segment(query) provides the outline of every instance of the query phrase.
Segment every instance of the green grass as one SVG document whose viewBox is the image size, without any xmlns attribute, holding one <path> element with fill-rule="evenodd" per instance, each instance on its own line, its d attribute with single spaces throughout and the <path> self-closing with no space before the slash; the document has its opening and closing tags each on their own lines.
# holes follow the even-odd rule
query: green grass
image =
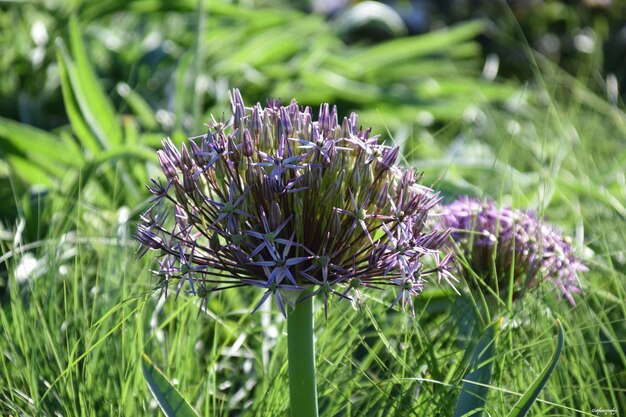
<svg viewBox="0 0 626 417">
<path fill-rule="evenodd" d="M 575 238 L 573 243 L 584 251 L 590 271 L 582 276 L 583 293 L 573 308 L 546 284 L 514 304 L 510 311 L 500 311 L 487 409 L 491 415 L 506 415 L 548 363 L 556 343 L 555 318 L 561 321 L 565 334 L 564 353 L 530 414 L 540 416 L 592 415 L 594 407 L 626 412 L 626 150 L 626 113 L 575 79 L 537 56 L 535 81 L 523 86 L 511 81 L 478 79 L 478 47 L 472 40 L 480 25 L 464 25 L 442 36 L 402 39 L 372 47 L 343 45 L 323 19 L 287 9 L 260 11 L 225 4 L 211 9 L 205 26 L 196 19 L 194 2 L 182 3 L 179 10 L 165 2 L 131 2 L 106 11 L 84 5 L 54 47 L 69 125 L 48 132 L 0 118 L 0 196 L 3 200 L 0 256 L 0 415 L 161 415 L 142 374 L 142 353 L 146 353 L 202 416 L 288 416 L 288 398 L 286 322 L 274 308 L 249 314 L 261 295 L 252 289 L 224 291 L 210 296 L 207 312 L 198 314 L 198 299 L 184 294 L 164 300 L 152 292 L 151 257 L 137 261 L 132 233 L 147 196 L 142 187 L 157 172 L 154 148 L 164 130 L 179 140 L 185 134 L 204 133 L 202 113 L 225 110 L 224 95 L 216 85 L 197 101 L 192 100 L 188 75 L 207 67 L 206 75 L 230 87 L 239 86 L 249 102 L 273 95 L 313 104 L 323 99 L 341 103 L 340 113 L 357 108 L 364 126 L 373 125 L 385 140 L 402 144 L 404 163 L 425 172 L 425 180 L 449 198 L 462 194 L 475 194 L 535 210 Z M 315 316 L 318 390 L 321 416 L 401 416 L 452 415 L 478 334 L 480 301 L 438 290 L 435 283 L 416 301 L 416 319 L 387 308 L 395 294 L 369 292 L 360 312 L 346 302 L 332 302 L 327 321 L 318 305 Z M 148 34 L 132 28 L 145 18 L 136 13 L 142 6 L 153 12 L 163 6 L 173 22 L 186 22 L 188 31 L 174 37 L 180 49 L 150 73 L 138 63 L 144 51 L 126 49 L 118 55 L 135 72 L 118 98 L 112 91 L 116 84 L 98 74 L 108 58 L 97 34 L 115 22 L 133 42 Z M 148 92 L 148 80 L 163 73 L 171 98 Z M 169 98 L 175 124 L 166 127 L 155 114 Z M 206 46 L 197 64 L 182 47 Z M 231 46 L 242 45 L 235 54 L 225 54 L 216 42 Z M 434 42 L 449 53 L 434 54 L 427 47 Z M 146 17 L 145 25 L 152 30 L 160 20 Z M 89 28 L 84 36 L 77 23 Z M 300 29 L 307 37 L 291 36 Z"/>
</svg>

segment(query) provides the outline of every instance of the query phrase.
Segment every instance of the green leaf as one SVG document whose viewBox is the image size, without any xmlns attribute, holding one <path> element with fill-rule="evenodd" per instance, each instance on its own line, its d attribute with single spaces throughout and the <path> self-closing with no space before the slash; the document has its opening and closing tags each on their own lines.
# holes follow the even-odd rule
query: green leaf
<svg viewBox="0 0 626 417">
<path fill-rule="evenodd" d="M 263 65 L 278 62 L 285 62 L 303 48 L 302 42 L 299 42 L 294 30 L 287 30 L 283 27 L 279 27 L 256 35 L 239 48 L 231 53 L 228 60 L 218 64 L 217 68 L 224 70 L 235 71 L 248 66 L 253 68 L 257 68 Z"/>
<path fill-rule="evenodd" d="M 82 114 L 73 92 L 69 74 L 70 71 L 75 72 L 74 64 L 63 42 L 60 38 L 56 40 L 57 50 L 57 59 L 59 66 L 59 76 L 61 83 L 61 89 L 66 112 L 70 122 L 73 131 L 82 146 L 93 154 L 97 154 L 101 148 L 97 138 L 93 134 Z"/>
<path fill-rule="evenodd" d="M 31 184 L 42 184 L 48 186 L 53 184 L 55 179 L 60 177 L 70 169 L 75 170 L 81 166 L 82 157 L 75 144 L 60 136 L 8 119 L 0 117 L 0 151 L 6 158 L 19 177 Z"/>
<path fill-rule="evenodd" d="M 122 143 L 123 135 L 111 102 L 104 93 L 102 87 L 91 66 L 82 40 L 81 31 L 76 18 L 72 17 L 69 22 L 71 57 L 60 41 L 61 50 L 64 56 L 68 75 L 76 101 L 89 127 L 95 135 L 103 148 Z"/>
<path fill-rule="evenodd" d="M 32 158 L 24 158 L 17 156 L 13 156 L 9 159 L 11 168 L 15 173 L 16 176 L 29 185 L 40 185 L 46 187 L 54 187 L 58 174 L 61 172 L 50 172 L 50 170 L 42 168 L 39 164 L 35 163 Z"/>
<path fill-rule="evenodd" d="M 132 90 L 130 86 L 123 82 L 119 82 L 116 89 L 118 93 L 127 103 L 132 111 L 137 117 L 138 120 L 145 129 L 151 129 L 156 126 L 157 122 L 155 113 L 143 97 L 136 92 Z"/>
<path fill-rule="evenodd" d="M 469 416 L 477 417 L 482 415 L 488 394 L 489 388 L 488 386 L 491 380 L 493 360 L 495 353 L 495 336 L 494 327 L 490 326 L 483 334 L 475 346 L 472 354 L 467 372 L 463 378 L 464 382 L 461 393 L 457 401 L 453 415 L 454 417 Z"/>
<path fill-rule="evenodd" d="M 564 341 L 564 336 L 562 326 L 559 320 L 557 320 L 557 345 L 550 360 L 539 376 L 535 380 L 525 393 L 519 400 L 508 414 L 507 417 L 524 417 L 528 412 L 547 382 L 557 365 L 563 349 Z"/>
<path fill-rule="evenodd" d="M 142 370 L 150 391 L 166 416 L 171 417 L 175 416 L 180 417 L 198 417 L 198 415 L 185 399 L 181 395 L 160 370 L 155 366 L 147 355 L 143 353 L 142 358 Z"/>
<path fill-rule="evenodd" d="M 445 31 L 436 31 L 424 35 L 402 38 L 381 43 L 374 47 L 370 48 L 355 56 L 351 59 L 354 64 L 358 64 L 367 72 L 386 69 L 408 60 L 434 53 L 452 53 L 453 49 L 473 38 L 484 30 L 484 25 L 479 20 L 451 27 Z"/>
<path fill-rule="evenodd" d="M 189 101 L 187 97 L 193 95 L 193 86 L 190 85 L 191 81 L 190 82 L 189 72 L 193 62 L 193 56 L 192 51 L 188 51 L 180 58 L 175 74 L 175 86 L 176 90 L 174 107 L 175 119 L 175 130 L 182 130 L 182 123 L 187 112 L 187 105 Z"/>
<path fill-rule="evenodd" d="M 50 162 L 60 163 L 65 165 L 74 166 L 80 166 L 80 153 L 77 148 L 67 141 L 56 135 L 40 129 L 8 119 L 0 117 L 0 137 L 5 138 L 12 149 L 30 157 L 37 155 L 43 158 L 49 158 Z M 12 151 L 5 148 L 0 143 L 0 148 L 9 153 Z"/>
</svg>

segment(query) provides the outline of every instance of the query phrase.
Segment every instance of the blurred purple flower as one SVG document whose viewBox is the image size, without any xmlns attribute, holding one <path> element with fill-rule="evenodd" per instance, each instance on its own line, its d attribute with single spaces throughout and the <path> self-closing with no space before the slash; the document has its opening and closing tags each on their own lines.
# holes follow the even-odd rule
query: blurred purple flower
<svg viewBox="0 0 626 417">
<path fill-rule="evenodd" d="M 399 292 L 393 303 L 412 308 L 412 298 L 421 291 L 429 274 L 450 283 L 456 280 L 449 270 L 450 256 L 439 252 L 449 233 L 445 230 L 429 230 L 424 226 L 428 213 L 440 200 L 435 193 L 420 184 L 413 170 L 405 170 L 396 165 L 398 148 L 378 144 L 377 137 L 370 137 L 370 130 L 361 130 L 355 113 L 338 124 L 336 107 L 322 104 L 317 122 L 313 120 L 312 109 L 300 108 L 294 99 L 287 107 L 271 99 L 266 106 L 245 107 L 238 89 L 230 93 L 232 117 L 225 121 L 211 121 L 207 135 L 192 138 L 179 150 L 167 139 L 157 156 L 168 185 L 154 181 L 149 189 L 154 195 L 136 234 L 142 256 L 148 250 L 157 251 L 159 285 L 166 293 L 170 284 L 179 292 L 184 283 L 206 304 L 206 298 L 212 291 L 249 285 L 265 290 L 254 310 L 271 297 L 286 316 L 284 300 L 292 299 L 294 290 L 303 298 L 315 295 L 323 296 L 326 310 L 330 294 L 345 299 L 360 298 L 359 289 L 395 286 Z M 167 212 L 175 212 L 173 220 L 168 221 Z"/>
<path fill-rule="evenodd" d="M 572 305 L 576 305 L 572 294 L 580 292 L 578 273 L 587 271 L 586 267 L 574 252 L 568 240 L 552 227 L 544 223 L 531 212 L 506 208 L 499 209 L 494 202 L 489 201 L 485 202 L 471 197 L 461 197 L 449 205 L 441 206 L 441 222 L 445 228 L 449 228 L 458 254 L 457 268 L 466 278 L 470 278 L 472 272 L 478 275 L 489 287 L 503 295 L 508 292 L 510 272 L 514 273 L 514 298 L 518 297 L 524 288 L 533 288 L 546 281 L 555 286 L 561 295 L 566 297 Z"/>
</svg>

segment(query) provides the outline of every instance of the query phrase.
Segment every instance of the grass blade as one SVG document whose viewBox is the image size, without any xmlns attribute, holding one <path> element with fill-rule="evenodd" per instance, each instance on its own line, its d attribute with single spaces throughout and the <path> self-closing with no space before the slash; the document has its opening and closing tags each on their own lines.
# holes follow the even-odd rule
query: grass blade
<svg viewBox="0 0 626 417">
<path fill-rule="evenodd" d="M 181 395 L 160 370 L 155 366 L 147 355 L 143 353 L 142 358 L 142 368 L 145 379 L 151 392 L 166 416 L 171 417 L 175 416 L 180 417 L 198 417 L 198 415 L 189 404 Z"/>
<path fill-rule="evenodd" d="M 453 415 L 454 417 L 469 416 L 477 417 L 481 416 L 485 406 L 489 390 L 488 386 L 491 380 L 493 360 L 495 353 L 495 336 L 494 327 L 490 326 L 483 334 L 474 348 L 470 361 L 470 365 L 464 378 L 464 382 L 461 393 L 457 401 Z"/>
<path fill-rule="evenodd" d="M 133 91 L 129 85 L 121 81 L 117 86 L 116 89 L 118 93 L 126 102 L 140 123 L 142 127 L 148 130 L 154 128 L 157 124 L 156 114 L 145 99 L 135 91 Z"/>
<path fill-rule="evenodd" d="M 535 380 L 533 383 L 508 414 L 507 417 L 524 417 L 528 412 L 555 369 L 563 349 L 564 341 L 564 336 L 561 323 L 557 319 L 557 330 L 558 334 L 557 345 L 550 360 L 539 376 Z"/>
<path fill-rule="evenodd" d="M 375 70 L 382 70 L 398 63 L 406 62 L 407 60 L 426 55 L 443 51 L 449 51 L 463 43 L 471 40 L 478 35 L 484 30 L 484 25 L 480 20 L 462 24 L 450 28 L 446 31 L 437 31 L 418 36 L 402 38 L 381 43 L 378 45 L 370 48 L 352 58 L 352 62 L 366 68 L 368 72 Z"/>
<path fill-rule="evenodd" d="M 80 152 L 75 146 L 56 135 L 40 129 L 5 118 L 0 117 L 0 137 L 8 141 L 0 144 L 0 149 L 8 153 L 6 154 L 16 153 L 24 155 L 38 163 L 43 162 L 47 159 L 49 164 L 55 163 L 75 167 L 80 165 Z"/>
<path fill-rule="evenodd" d="M 82 157 L 76 146 L 72 142 L 65 140 L 63 136 L 59 136 L 12 120 L 0 117 L 0 154 L 6 157 L 5 161 L 11 165 L 11 169 L 23 180 L 30 184 L 36 184 L 51 186 L 65 173 L 69 170 L 76 170 L 82 165 Z"/>
<path fill-rule="evenodd" d="M 96 154 L 101 150 L 101 146 L 97 139 L 92 132 L 80 111 L 79 105 L 73 91 L 69 73 L 75 73 L 74 64 L 61 38 L 58 38 L 56 42 L 57 50 L 57 61 L 59 65 L 59 76 L 65 109 L 73 131 L 82 146 L 92 153 Z"/>
<path fill-rule="evenodd" d="M 82 39 L 80 29 L 76 18 L 72 18 L 69 25 L 70 33 L 70 47 L 74 61 L 73 68 L 68 66 L 68 74 L 76 100 L 86 121 L 104 148 L 121 144 L 124 138 L 111 102 L 104 93 L 101 84 L 89 62 Z M 70 61 L 69 56 L 66 56 L 66 62 Z"/>
</svg>

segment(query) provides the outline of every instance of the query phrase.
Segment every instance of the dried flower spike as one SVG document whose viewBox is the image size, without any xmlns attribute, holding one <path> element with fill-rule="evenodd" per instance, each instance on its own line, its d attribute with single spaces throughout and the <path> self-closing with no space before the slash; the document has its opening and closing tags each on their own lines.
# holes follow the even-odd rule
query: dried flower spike
<svg viewBox="0 0 626 417">
<path fill-rule="evenodd" d="M 484 280 L 489 287 L 500 292 L 501 296 L 508 291 L 511 268 L 514 275 L 514 298 L 518 297 L 523 289 L 536 287 L 545 280 L 557 288 L 562 296 L 566 297 L 572 305 L 576 305 L 572 294 L 580 291 L 578 273 L 587 271 L 586 267 L 575 254 L 567 239 L 561 236 L 557 230 L 539 220 L 533 213 L 509 208 L 499 209 L 494 202 L 485 202 L 469 197 L 461 197 L 450 204 L 442 207 L 441 224 L 452 231 L 452 238 L 459 253 L 457 267 L 467 279 L 471 274 L 468 268 Z M 464 258 L 467 263 L 460 262 Z"/>
<path fill-rule="evenodd" d="M 205 300 L 211 292 L 233 287 L 254 286 L 264 290 L 256 309 L 271 297 L 285 316 L 285 294 L 305 290 L 300 298 L 321 295 L 327 307 L 329 295 L 349 300 L 363 288 L 397 287 L 398 295 L 393 303 L 413 308 L 412 297 L 420 292 L 427 276 L 432 274 L 449 282 L 455 279 L 448 270 L 450 256 L 442 256 L 440 250 L 448 235 L 447 231 L 426 231 L 425 222 L 429 211 L 440 199 L 427 188 L 422 186 L 413 170 L 405 170 L 396 165 L 398 148 L 379 144 L 377 137 L 357 126 L 357 115 L 353 113 L 339 124 L 336 108 L 323 103 L 316 122 L 310 108 L 300 108 L 294 99 L 287 107 L 271 99 L 266 106 L 245 107 L 238 89 L 230 93 L 232 116 L 227 120 L 211 120 L 207 134 L 192 138 L 179 150 L 167 139 L 157 156 L 168 184 L 152 183 L 153 205 L 143 216 L 136 237 L 145 248 L 158 251 L 160 287 L 166 291 L 174 283 L 177 295 L 187 282 L 190 291 Z M 169 223 L 164 212 L 175 214 Z"/>
</svg>

